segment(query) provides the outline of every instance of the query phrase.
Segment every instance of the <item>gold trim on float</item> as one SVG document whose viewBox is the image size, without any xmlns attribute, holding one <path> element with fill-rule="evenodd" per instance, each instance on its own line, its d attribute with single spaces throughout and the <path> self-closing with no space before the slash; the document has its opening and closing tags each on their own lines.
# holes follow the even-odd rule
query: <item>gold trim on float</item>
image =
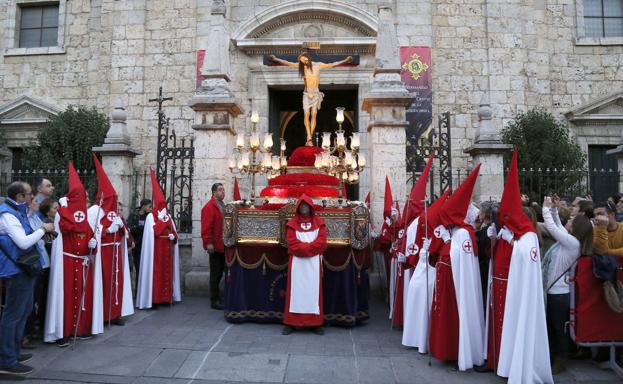
<svg viewBox="0 0 623 384">
<path fill-rule="evenodd" d="M 237 241 L 238 244 L 265 244 L 269 245 L 280 244 L 279 238 L 253 237 L 240 237 Z"/>
</svg>

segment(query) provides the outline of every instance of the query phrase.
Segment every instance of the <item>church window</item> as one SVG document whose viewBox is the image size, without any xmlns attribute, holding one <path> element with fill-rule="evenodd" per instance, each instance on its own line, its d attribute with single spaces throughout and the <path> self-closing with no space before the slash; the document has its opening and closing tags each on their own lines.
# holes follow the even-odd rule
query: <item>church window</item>
<svg viewBox="0 0 623 384">
<path fill-rule="evenodd" d="M 26 6 L 20 6 L 19 46 L 20 48 L 43 47 L 57 46 L 58 35 L 59 15 L 59 4 L 46 4 L 48 5 Z"/>
<path fill-rule="evenodd" d="M 623 0 L 584 0 L 584 22 L 585 36 L 591 38 L 598 38 L 619 37 L 623 37 Z"/>
</svg>

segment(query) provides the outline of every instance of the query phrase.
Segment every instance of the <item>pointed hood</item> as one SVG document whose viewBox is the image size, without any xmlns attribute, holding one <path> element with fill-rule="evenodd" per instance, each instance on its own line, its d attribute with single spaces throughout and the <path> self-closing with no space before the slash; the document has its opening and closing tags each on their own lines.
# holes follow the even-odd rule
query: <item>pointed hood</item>
<svg viewBox="0 0 623 384">
<path fill-rule="evenodd" d="M 365 198 L 364 202 L 369 208 L 371 201 L 371 194 L 372 193 L 368 192 Z"/>
<path fill-rule="evenodd" d="M 428 217 L 426 220 L 423 212 L 419 223 L 421 231 L 420 233 L 426 232 L 426 237 L 432 240 L 429 249 L 429 253 L 437 253 L 443 245 L 443 241 L 435 236 L 434 235 L 434 229 L 441 223 L 440 214 L 452 191 L 448 188 L 428 209 L 427 212 Z"/>
<path fill-rule="evenodd" d="M 424 207 L 426 196 L 427 185 L 431 166 L 434 158 L 434 154 L 431 154 L 428 159 L 425 168 L 417 181 L 413 186 L 406 206 L 405 211 L 405 222 L 407 226 L 418 216 L 424 211 Z"/>
<path fill-rule="evenodd" d="M 519 239 L 522 235 L 528 232 L 534 232 L 535 230 L 529 217 L 524 213 L 519 186 L 518 170 L 517 163 L 517 149 L 514 149 L 509 171 L 502 196 L 499 207 L 498 214 L 498 221 L 501 226 L 505 226 L 514 233 L 515 239 Z"/>
<path fill-rule="evenodd" d="M 233 197 L 233 200 L 236 201 L 241 200 L 241 196 L 238 183 L 237 177 L 234 177 Z"/>
<path fill-rule="evenodd" d="M 478 164 L 468 177 L 467 177 L 450 197 L 444 205 L 443 210 L 440 215 L 441 224 L 445 226 L 453 225 L 458 226 L 466 225 L 465 222 L 466 215 L 470 204 L 473 191 L 478 175 L 480 168 L 480 164 Z"/>
<path fill-rule="evenodd" d="M 296 231 L 300 231 L 305 232 L 313 231 L 321 226 L 326 225 L 324 221 L 320 216 L 316 214 L 314 205 L 312 200 L 307 194 L 303 194 L 296 203 L 294 215 L 287 223 L 286 225 Z M 310 216 L 303 216 L 299 214 L 299 208 L 305 202 L 310 208 Z"/>
<path fill-rule="evenodd" d="M 384 218 L 391 217 L 392 201 L 392 194 L 391 187 L 388 176 L 386 176 L 385 184 L 384 201 L 384 205 L 383 214 Z"/>
<path fill-rule="evenodd" d="M 153 209 L 156 214 L 166 207 L 166 201 L 163 194 L 155 174 L 153 168 L 150 168 L 150 173 L 152 188 L 152 199 Z"/>
<path fill-rule="evenodd" d="M 67 200 L 67 207 L 59 207 L 58 213 L 59 213 L 62 228 L 72 232 L 81 233 L 85 233 L 88 237 L 92 236 L 93 232 L 87 218 L 87 202 L 86 191 L 71 161 L 70 160 L 68 173 L 69 179 L 69 190 L 65 197 Z"/>
<path fill-rule="evenodd" d="M 113 186 L 95 154 L 93 154 L 93 160 L 96 172 L 98 184 L 98 190 L 94 200 L 94 204 L 101 205 L 101 208 L 105 213 L 118 211 L 118 196 Z"/>
</svg>

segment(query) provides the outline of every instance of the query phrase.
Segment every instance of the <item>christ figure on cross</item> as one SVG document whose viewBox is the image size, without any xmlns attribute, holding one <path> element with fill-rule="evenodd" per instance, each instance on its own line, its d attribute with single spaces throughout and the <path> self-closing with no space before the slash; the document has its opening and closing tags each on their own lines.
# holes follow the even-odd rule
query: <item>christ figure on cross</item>
<svg viewBox="0 0 623 384">
<path fill-rule="evenodd" d="M 320 109 L 324 94 L 319 91 L 320 75 L 320 69 L 327 68 L 332 68 L 343 64 L 352 62 L 352 57 L 348 56 L 343 60 L 331 63 L 313 62 L 305 51 L 298 56 L 297 63 L 290 62 L 276 57 L 275 55 L 271 55 L 270 59 L 277 63 L 293 68 L 298 68 L 299 74 L 304 80 L 305 88 L 303 94 L 304 125 L 306 130 L 307 136 L 306 146 L 313 146 L 312 139 L 316 126 L 316 119 L 317 111 Z"/>
</svg>

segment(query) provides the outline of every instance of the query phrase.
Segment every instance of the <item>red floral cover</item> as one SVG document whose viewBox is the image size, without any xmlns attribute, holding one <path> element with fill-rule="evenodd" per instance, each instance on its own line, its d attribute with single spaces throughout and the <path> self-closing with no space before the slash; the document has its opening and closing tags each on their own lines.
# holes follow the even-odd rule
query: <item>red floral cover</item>
<svg viewBox="0 0 623 384">
<path fill-rule="evenodd" d="M 315 155 L 324 151 L 319 147 L 303 146 L 295 149 L 291 155 L 288 159 L 288 166 L 309 166 L 313 167 L 315 160 Z"/>
<path fill-rule="evenodd" d="M 304 193 L 313 198 L 337 198 L 339 194 L 337 188 L 331 187 L 307 186 L 295 186 L 268 186 L 262 190 L 260 196 L 265 197 L 275 197 L 288 198 L 286 197 L 298 198 Z"/>
<path fill-rule="evenodd" d="M 339 186 L 339 181 L 337 177 L 324 174 L 302 173 L 293 173 L 291 174 L 283 174 L 269 180 L 268 185 L 271 186 L 292 186 L 296 185 L 301 186 L 309 185 L 322 186 Z"/>
</svg>

